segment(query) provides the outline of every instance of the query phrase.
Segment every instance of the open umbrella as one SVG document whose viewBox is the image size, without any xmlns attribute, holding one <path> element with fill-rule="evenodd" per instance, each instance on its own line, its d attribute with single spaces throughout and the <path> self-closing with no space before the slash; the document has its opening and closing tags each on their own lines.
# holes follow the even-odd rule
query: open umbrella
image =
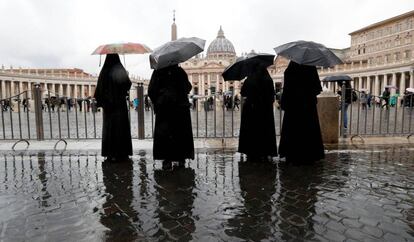
<svg viewBox="0 0 414 242">
<path fill-rule="evenodd" d="M 223 77 L 225 81 L 241 80 L 242 79 L 246 77 L 250 71 L 251 68 L 254 68 L 255 64 L 259 63 L 264 65 L 267 67 L 273 64 L 275 55 L 263 53 L 252 53 L 244 57 L 239 57 L 236 61 L 236 62 L 232 64 L 227 67 L 226 68 L 222 74 Z"/>
<path fill-rule="evenodd" d="M 385 85 L 384 88 L 397 89 L 399 89 L 394 85 Z"/>
<path fill-rule="evenodd" d="M 154 50 L 150 56 L 150 64 L 152 69 L 159 69 L 186 61 L 187 60 L 204 50 L 205 40 L 195 37 L 189 38 L 182 38 L 172 41 L 166 43 L 159 47 Z"/>
<path fill-rule="evenodd" d="M 335 75 L 333 76 L 329 76 L 325 77 L 322 81 L 324 82 L 328 82 L 345 81 L 351 81 L 353 80 L 350 76 L 346 75 Z"/>
<path fill-rule="evenodd" d="M 120 43 L 108 44 L 102 45 L 96 48 L 92 55 L 113 54 L 117 53 L 118 54 L 141 54 L 150 53 L 152 50 L 147 46 L 143 44 L 137 43 L 132 43 L 128 42 L 130 43 Z"/>
<path fill-rule="evenodd" d="M 277 54 L 295 62 L 299 64 L 314 66 L 330 67 L 339 64 L 344 63 L 329 49 L 321 44 L 310 41 L 306 41 L 300 40 L 281 45 L 275 48 L 274 49 Z"/>
<path fill-rule="evenodd" d="M 414 93 L 414 88 L 406 88 L 406 91 L 409 92 Z"/>
</svg>

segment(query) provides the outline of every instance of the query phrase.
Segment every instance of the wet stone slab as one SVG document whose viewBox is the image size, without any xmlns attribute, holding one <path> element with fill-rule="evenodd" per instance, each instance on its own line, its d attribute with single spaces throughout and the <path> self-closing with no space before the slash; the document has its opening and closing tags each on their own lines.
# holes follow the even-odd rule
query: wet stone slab
<svg viewBox="0 0 414 242">
<path fill-rule="evenodd" d="M 5 152 L 0 155 L 0 240 L 5 241 L 184 241 L 304 241 L 414 241 L 414 146 L 371 147 L 329 151 L 324 160 L 312 166 L 293 166 L 277 160 L 270 163 L 249 163 L 232 150 L 207 150 L 198 152 L 194 161 L 188 161 L 185 168 L 176 167 L 172 170 L 162 170 L 160 162 L 152 160 L 151 154 L 134 154 L 132 163 L 113 164 L 104 162 L 101 156 L 95 152 L 67 153 L 59 154 L 48 152 L 15 153 Z"/>
</svg>

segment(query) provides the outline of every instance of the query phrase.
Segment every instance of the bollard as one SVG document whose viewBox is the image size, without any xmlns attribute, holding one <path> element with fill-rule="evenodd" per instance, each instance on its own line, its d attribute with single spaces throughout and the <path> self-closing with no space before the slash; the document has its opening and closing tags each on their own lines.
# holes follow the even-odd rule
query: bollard
<svg viewBox="0 0 414 242">
<path fill-rule="evenodd" d="M 144 118 L 145 120 L 144 113 L 144 90 L 143 83 L 138 83 L 138 84 L 136 88 L 138 101 L 138 108 L 137 112 L 138 118 L 138 139 L 145 139 L 145 135 Z"/>
<path fill-rule="evenodd" d="M 337 95 L 331 92 L 322 92 L 317 98 L 318 101 L 317 106 L 320 126 L 321 128 L 322 139 L 324 144 L 338 144 L 339 133 L 338 118 L 339 120 L 338 105 L 339 99 Z"/>
<path fill-rule="evenodd" d="M 33 92 L 34 106 L 35 118 L 36 128 L 37 140 L 44 140 L 44 136 L 43 119 L 42 107 L 41 92 L 41 87 L 39 83 L 36 83 L 34 86 Z"/>
</svg>

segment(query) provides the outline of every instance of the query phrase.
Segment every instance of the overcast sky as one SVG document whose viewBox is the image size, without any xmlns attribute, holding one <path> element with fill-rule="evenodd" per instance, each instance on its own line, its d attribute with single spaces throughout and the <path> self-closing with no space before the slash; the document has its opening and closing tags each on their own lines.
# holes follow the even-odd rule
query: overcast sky
<svg viewBox="0 0 414 242">
<path fill-rule="evenodd" d="M 206 39 L 206 48 L 215 37 L 221 24 L 226 37 L 234 44 L 237 54 L 254 50 L 261 52 L 274 53 L 273 48 L 281 44 L 300 39 L 316 41 L 333 48 L 345 48 L 350 46 L 349 33 L 368 25 L 409 11 L 414 10 L 414 0 L 291 0 L 287 1 L 263 0 L 141 0 L 0 0 L 0 65 L 28 68 L 80 68 L 92 74 L 100 73 L 99 56 L 89 55 L 98 45 L 115 42 L 141 42 L 153 49 L 171 39 L 172 11 L 176 9 L 176 23 L 178 27 L 178 37 L 189 37 L 194 36 Z M 126 68 L 133 74 L 148 78 L 151 73 L 147 55 L 127 55 L 126 60 Z"/>
</svg>

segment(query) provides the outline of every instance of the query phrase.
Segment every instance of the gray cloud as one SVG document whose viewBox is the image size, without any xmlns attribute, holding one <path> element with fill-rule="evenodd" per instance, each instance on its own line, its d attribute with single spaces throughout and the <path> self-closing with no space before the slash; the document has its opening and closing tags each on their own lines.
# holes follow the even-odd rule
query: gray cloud
<svg viewBox="0 0 414 242">
<path fill-rule="evenodd" d="M 127 41 L 144 43 L 154 48 L 169 40 L 173 9 L 177 10 L 178 36 L 197 36 L 207 40 L 207 46 L 215 37 L 221 24 L 227 38 L 232 41 L 238 53 L 254 50 L 272 53 L 275 46 L 298 39 L 313 40 L 335 48 L 344 48 L 349 46 L 350 40 L 348 33 L 370 24 L 414 9 L 414 1 L 402 0 L 349 0 L 345 1 L 335 0 L 330 1 L 322 0 L 307 1 L 303 0 L 276 1 L 264 0 L 211 0 L 207 1 L 195 0 L 148 1 L 126 0 L 75 0 L 67 1 L 45 0 L 6 0 L 0 2 L 0 19 L 2 26 L 0 33 L 0 64 L 35 68 L 40 67 L 75 67 L 82 68 L 91 73 L 99 73 L 99 57 L 89 55 L 99 44 Z M 151 74 L 147 56 L 131 56 L 126 56 L 126 66 L 131 73 L 147 77 Z"/>
</svg>

